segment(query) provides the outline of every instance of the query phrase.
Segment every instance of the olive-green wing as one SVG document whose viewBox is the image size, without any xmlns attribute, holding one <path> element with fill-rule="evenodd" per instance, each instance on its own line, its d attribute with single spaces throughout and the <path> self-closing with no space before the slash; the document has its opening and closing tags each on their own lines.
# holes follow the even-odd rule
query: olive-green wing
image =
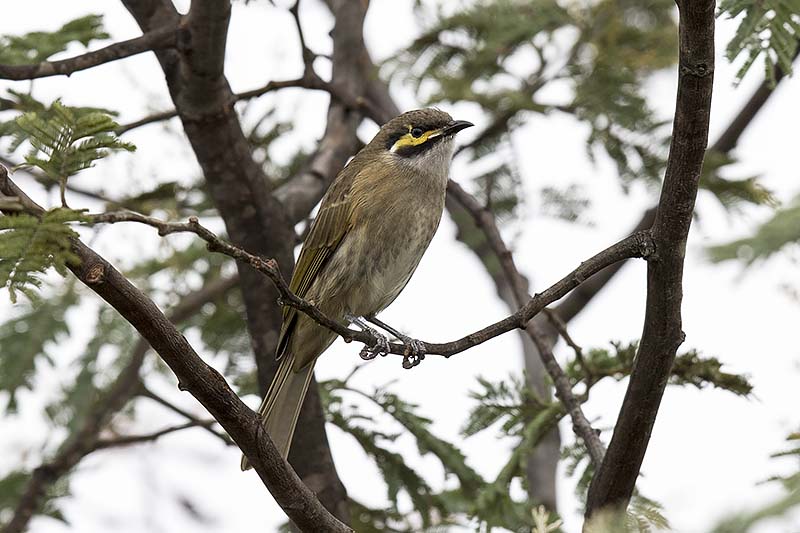
<svg viewBox="0 0 800 533">
<path fill-rule="evenodd" d="M 351 164 L 344 168 L 329 189 L 322 201 L 321 206 L 303 245 L 290 284 L 290 289 L 297 295 L 303 298 L 321 270 L 333 254 L 352 226 L 353 221 L 350 191 L 356 173 Z M 277 356 L 281 357 L 285 351 L 297 318 L 297 309 L 286 305 L 283 309 L 283 322 L 278 343 Z"/>
</svg>

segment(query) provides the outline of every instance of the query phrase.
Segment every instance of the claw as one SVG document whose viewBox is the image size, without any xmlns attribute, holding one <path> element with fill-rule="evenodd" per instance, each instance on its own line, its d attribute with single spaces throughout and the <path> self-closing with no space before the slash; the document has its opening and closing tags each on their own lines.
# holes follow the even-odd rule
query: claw
<svg viewBox="0 0 800 533">
<path fill-rule="evenodd" d="M 421 341 L 407 337 L 400 339 L 404 342 L 405 346 L 402 365 L 404 369 L 410 369 L 418 365 L 425 357 L 425 349 L 424 345 Z"/>
<path fill-rule="evenodd" d="M 376 345 L 371 347 L 365 345 L 360 352 L 360 357 L 364 360 L 371 360 L 379 355 L 384 356 L 388 354 L 390 350 L 390 347 L 388 338 L 374 330 L 371 330 L 371 333 L 376 336 L 377 340 Z"/>
<path fill-rule="evenodd" d="M 345 318 L 351 323 L 356 325 L 362 329 L 362 330 L 371 334 L 376 338 L 376 344 L 370 347 L 365 345 L 360 352 L 360 357 L 364 360 L 371 360 L 379 355 L 386 356 L 390 351 L 390 346 L 388 338 L 376 330 L 367 325 L 361 318 L 350 315 L 346 315 Z"/>
<path fill-rule="evenodd" d="M 405 345 L 402 364 L 405 369 L 410 369 L 419 364 L 425 357 L 425 348 L 424 343 L 403 334 L 396 329 L 379 320 L 374 315 L 365 317 L 366 320 L 380 327 L 390 333 Z"/>
</svg>

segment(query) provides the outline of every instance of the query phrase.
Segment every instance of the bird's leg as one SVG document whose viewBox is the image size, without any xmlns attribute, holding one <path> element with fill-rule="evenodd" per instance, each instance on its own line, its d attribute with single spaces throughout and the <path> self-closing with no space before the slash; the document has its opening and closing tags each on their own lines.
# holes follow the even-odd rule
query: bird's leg
<svg viewBox="0 0 800 533">
<path fill-rule="evenodd" d="M 365 316 L 366 320 L 390 333 L 405 345 L 406 349 L 404 353 L 403 367 L 409 369 L 419 364 L 425 357 L 425 347 L 423 342 L 405 335 L 392 327 L 373 316 Z"/>
<path fill-rule="evenodd" d="M 361 317 L 356 316 L 349 314 L 345 314 L 345 319 L 351 324 L 358 326 L 363 331 L 369 332 L 371 334 L 376 337 L 377 341 L 373 347 L 365 346 L 360 353 L 360 357 L 365 360 L 369 360 L 373 359 L 378 355 L 384 355 L 388 354 L 390 350 L 388 338 L 384 335 L 368 325 Z"/>
</svg>

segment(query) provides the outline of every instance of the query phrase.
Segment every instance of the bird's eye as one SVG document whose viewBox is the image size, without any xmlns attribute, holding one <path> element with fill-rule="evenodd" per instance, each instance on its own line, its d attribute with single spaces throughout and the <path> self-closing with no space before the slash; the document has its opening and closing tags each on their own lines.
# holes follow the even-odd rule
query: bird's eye
<svg viewBox="0 0 800 533">
<path fill-rule="evenodd" d="M 422 136 L 424 132 L 423 131 L 422 129 L 418 128 L 413 128 L 410 133 L 414 138 L 418 138 Z"/>
</svg>

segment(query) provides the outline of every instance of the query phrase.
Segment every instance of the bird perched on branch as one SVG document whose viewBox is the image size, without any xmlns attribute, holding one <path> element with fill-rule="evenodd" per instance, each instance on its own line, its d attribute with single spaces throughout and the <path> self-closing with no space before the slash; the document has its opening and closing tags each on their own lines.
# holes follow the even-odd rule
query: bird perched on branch
<svg viewBox="0 0 800 533">
<path fill-rule="evenodd" d="M 293 293 L 313 303 L 330 318 L 350 323 L 371 331 L 380 340 L 379 345 L 362 350 L 362 357 L 369 358 L 388 351 L 388 339 L 367 325 L 367 321 L 380 326 L 406 344 L 417 357 L 422 356 L 420 344 L 376 320 L 375 315 L 387 307 L 407 284 L 438 227 L 444 208 L 446 187 L 456 133 L 473 125 L 435 109 L 422 109 L 404 113 L 387 122 L 372 140 L 340 172 L 328 190 L 301 250 L 290 284 Z M 259 410 L 265 428 L 283 457 L 287 457 L 300 410 L 312 376 L 315 360 L 335 341 L 336 334 L 291 307 L 285 306 L 277 350 L 279 368 Z M 250 467 L 243 456 L 242 470 Z"/>
</svg>

